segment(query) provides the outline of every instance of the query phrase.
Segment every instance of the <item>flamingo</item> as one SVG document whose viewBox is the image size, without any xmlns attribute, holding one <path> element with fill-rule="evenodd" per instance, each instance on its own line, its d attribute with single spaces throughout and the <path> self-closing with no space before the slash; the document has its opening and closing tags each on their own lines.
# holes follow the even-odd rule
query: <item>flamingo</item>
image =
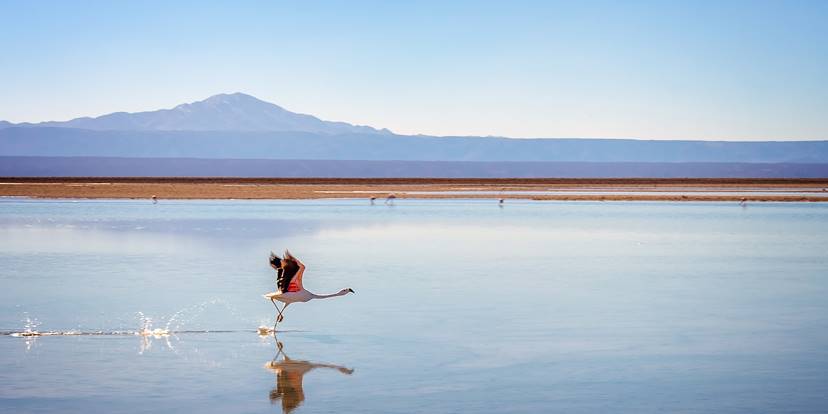
<svg viewBox="0 0 828 414">
<path fill-rule="evenodd" d="M 385 202 L 386 205 L 393 205 L 394 200 L 398 197 L 394 194 L 392 193 L 388 195 Z"/>
<path fill-rule="evenodd" d="M 299 302 L 307 302 L 311 300 L 329 298 L 347 295 L 349 293 L 355 293 L 353 289 L 349 288 L 345 288 L 336 293 L 319 295 L 306 290 L 303 286 L 302 280 L 305 269 L 305 265 L 292 255 L 286 250 L 284 259 L 279 260 L 280 267 L 276 267 L 274 259 L 278 259 L 272 252 L 270 262 L 272 267 L 276 269 L 282 269 L 280 275 L 276 292 L 266 293 L 263 297 L 270 300 L 277 309 L 278 315 L 273 329 L 274 333 L 279 322 L 283 321 L 283 314 L 288 305 Z M 285 305 L 280 309 L 276 301 L 282 302 Z"/>
</svg>

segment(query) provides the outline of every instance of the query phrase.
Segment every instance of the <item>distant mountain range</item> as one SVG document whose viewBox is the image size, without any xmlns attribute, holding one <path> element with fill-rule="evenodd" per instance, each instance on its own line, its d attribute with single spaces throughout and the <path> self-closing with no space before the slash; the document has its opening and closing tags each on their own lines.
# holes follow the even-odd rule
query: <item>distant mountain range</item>
<svg viewBox="0 0 828 414">
<path fill-rule="evenodd" d="M 444 162 L 485 162 L 489 176 L 517 171 L 515 166 L 500 170 L 492 163 L 584 163 L 578 168 L 595 168 L 595 174 L 605 174 L 622 163 L 693 163 L 692 169 L 686 165 L 669 173 L 661 173 L 669 167 L 628 169 L 630 175 L 639 172 L 654 176 L 677 174 L 706 177 L 719 172 L 736 171 L 731 168 L 713 167 L 711 163 L 770 164 L 784 163 L 787 167 L 770 169 L 738 167 L 742 176 L 749 170 L 763 176 L 813 176 L 814 171 L 826 171 L 813 165 L 828 164 L 828 141 L 793 141 L 761 142 L 554 138 L 542 139 L 519 139 L 488 137 L 448 137 L 397 135 L 387 130 L 338 122 L 325 121 L 310 115 L 293 113 L 278 106 L 241 93 L 216 95 L 201 101 L 156 111 L 133 113 L 114 113 L 94 118 L 79 118 L 68 121 L 15 124 L 0 120 L 0 157 L 16 157 L 16 165 L 39 162 L 57 166 L 56 157 L 75 157 L 88 163 L 106 158 L 109 166 L 119 158 L 131 158 L 130 175 L 141 175 L 140 159 L 211 159 L 234 160 L 229 165 L 237 166 L 244 160 L 302 160 Z M 559 170 L 536 164 L 519 167 L 521 176 L 545 176 Z M 480 164 L 452 164 L 451 171 L 446 170 L 445 175 L 462 176 L 464 167 L 470 177 L 480 171 Z M 450 164 L 438 164 L 428 166 L 429 176 L 440 176 L 440 170 Z M 147 161 L 145 175 L 154 175 L 159 164 Z M 388 167 L 388 163 L 373 163 L 371 168 Z M 210 174 L 200 165 L 198 175 Z M 6 168 L 2 173 L 14 175 L 15 170 Z M 46 168 L 59 176 L 60 168 Z M 337 170 L 323 169 L 327 177 Z M 106 175 L 105 171 L 96 170 L 98 175 Z M 797 166 L 801 164 L 804 170 L 797 172 Z M 304 162 L 303 166 L 321 164 Z"/>
<path fill-rule="evenodd" d="M 0 177 L 203 177 L 240 177 L 391 178 L 626 178 L 634 177 L 651 178 L 828 178 L 828 164 L 775 163 L 636 163 L 530 162 L 403 161 L 307 160 L 169 158 L 52 157 L 0 157 Z"/>
<path fill-rule="evenodd" d="M 170 109 L 134 113 L 118 112 L 93 118 L 87 117 L 77 118 L 67 121 L 52 121 L 37 123 L 12 124 L 5 121 L 0 121 L 0 128 L 13 126 L 28 127 L 55 127 L 94 130 L 127 131 L 290 131 L 326 134 L 361 133 L 391 133 L 387 130 L 379 130 L 365 126 L 357 126 L 343 122 L 324 121 L 310 115 L 294 113 L 279 106 L 242 93 L 216 95 L 201 101 L 179 105 Z"/>
<path fill-rule="evenodd" d="M 93 130 L 73 128 L 38 127 L 11 127 L 0 130 L 0 156 L 71 156 L 171 158 L 348 160 L 467 161 L 600 162 L 731 162 L 754 163 L 828 163 L 828 141 L 770 142 L 653 141 L 618 139 L 518 139 L 483 137 L 449 137 L 409 136 L 375 133 L 355 133 L 333 134 L 296 131 L 167 131 Z"/>
</svg>

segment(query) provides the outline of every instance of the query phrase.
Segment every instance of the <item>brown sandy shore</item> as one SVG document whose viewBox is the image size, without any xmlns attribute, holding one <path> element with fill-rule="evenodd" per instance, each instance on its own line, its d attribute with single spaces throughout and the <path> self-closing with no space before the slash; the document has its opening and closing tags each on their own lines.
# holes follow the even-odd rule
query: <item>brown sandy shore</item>
<svg viewBox="0 0 828 414">
<path fill-rule="evenodd" d="M 259 178 L 122 178 L 114 177 L 38 178 L 0 177 L 0 196 L 46 198 L 110 198 L 147 199 L 154 195 L 161 199 L 284 199 L 367 198 L 373 196 L 381 199 L 392 193 L 399 198 L 462 199 L 476 198 L 487 199 L 505 198 L 542 200 L 667 201 L 738 201 L 744 198 L 750 201 L 827 202 L 828 178 L 824 179 L 391 179 Z M 553 191 L 556 193 L 539 195 L 501 194 L 500 191 Z M 418 194 L 409 192 L 441 192 L 445 191 L 488 192 L 479 194 Z M 601 194 L 566 194 L 579 191 L 597 191 Z M 737 192 L 742 194 L 709 194 L 718 191 Z M 752 194 L 752 192 L 771 192 L 774 194 Z M 681 192 L 682 194 L 662 194 L 666 192 Z"/>
</svg>

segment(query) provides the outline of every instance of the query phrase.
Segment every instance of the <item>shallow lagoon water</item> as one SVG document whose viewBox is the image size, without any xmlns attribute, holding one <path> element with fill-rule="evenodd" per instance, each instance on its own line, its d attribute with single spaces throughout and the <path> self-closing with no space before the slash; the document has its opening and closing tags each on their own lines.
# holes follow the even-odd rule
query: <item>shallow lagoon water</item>
<svg viewBox="0 0 828 414">
<path fill-rule="evenodd" d="M 267 201 L 206 201 L 42 200 L 8 199 L 0 201 L 0 331 L 12 333 L 26 330 L 119 334 L 28 337 L 0 336 L 0 408 L 42 412 L 197 410 L 201 412 L 637 412 L 825 412 L 828 408 L 828 254 L 828 208 L 820 203 L 752 203 L 744 208 L 732 203 L 559 202 L 509 201 L 501 208 L 492 200 L 398 200 L 394 206 L 370 205 L 362 200 Z M 305 286 L 322 294 L 351 286 L 357 294 L 290 306 L 276 339 L 256 335 L 257 326 L 272 324 L 275 311 L 260 295 L 273 290 L 273 274 L 266 262 L 268 251 L 288 247 L 308 265 Z M 173 332 L 167 336 L 135 336 L 146 322 Z"/>
<path fill-rule="evenodd" d="M 645 195 L 656 196 L 737 196 L 741 197 L 762 196 L 784 196 L 805 197 L 828 198 L 828 191 L 816 188 L 799 191 L 788 189 L 743 189 L 730 191 L 724 190 L 706 191 L 693 188 L 682 191 L 662 189 L 642 189 L 626 191 L 611 188 L 609 189 L 594 189 L 590 190 L 570 189 L 522 190 L 458 190 L 436 191 L 398 191 L 397 194 L 418 195 L 434 195 L 471 196 L 475 195 L 498 196 L 574 196 L 578 195 L 631 196 L 641 196 Z M 353 191 L 339 190 L 321 190 L 315 192 L 323 194 L 376 194 L 376 191 L 357 190 Z"/>
</svg>

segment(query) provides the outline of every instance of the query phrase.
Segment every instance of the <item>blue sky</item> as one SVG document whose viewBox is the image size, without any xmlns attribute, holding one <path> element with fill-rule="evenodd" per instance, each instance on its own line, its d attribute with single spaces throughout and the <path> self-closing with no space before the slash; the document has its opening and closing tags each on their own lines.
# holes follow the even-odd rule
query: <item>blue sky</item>
<svg viewBox="0 0 828 414">
<path fill-rule="evenodd" d="M 255 2 L 79 1 L 6 1 L 0 4 L 0 118 L 14 122 L 55 120 L 120 111 L 153 110 L 202 99 L 217 93 L 242 91 L 292 110 L 328 119 L 388 128 L 398 133 L 448 135 L 492 135 L 518 137 L 593 137 L 658 139 L 801 140 L 828 139 L 828 1 L 683 1 L 644 2 L 414 1 Z"/>
</svg>

